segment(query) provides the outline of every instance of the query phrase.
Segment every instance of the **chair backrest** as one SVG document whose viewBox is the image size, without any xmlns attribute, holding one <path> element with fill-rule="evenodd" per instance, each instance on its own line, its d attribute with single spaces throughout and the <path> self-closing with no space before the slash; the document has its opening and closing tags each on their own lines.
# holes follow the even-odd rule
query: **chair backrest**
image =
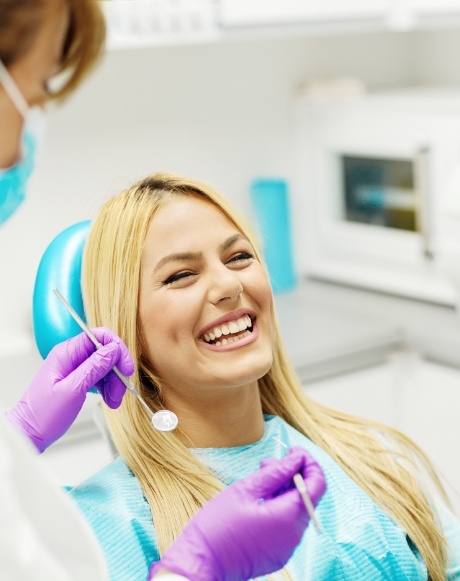
<svg viewBox="0 0 460 581">
<path fill-rule="evenodd" d="M 55 345 L 80 333 L 81 330 L 54 293 L 52 289 L 58 289 L 83 320 L 85 320 L 81 287 L 81 271 L 83 251 L 91 222 L 87 220 L 75 224 L 65 229 L 52 240 L 45 251 L 39 265 L 34 286 L 32 314 L 34 339 L 41 355 L 44 359 Z"/>
</svg>

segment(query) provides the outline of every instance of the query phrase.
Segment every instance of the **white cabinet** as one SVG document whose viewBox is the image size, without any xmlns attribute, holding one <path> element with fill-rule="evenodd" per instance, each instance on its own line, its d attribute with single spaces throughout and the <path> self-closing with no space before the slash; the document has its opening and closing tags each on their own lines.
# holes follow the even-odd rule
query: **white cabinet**
<svg viewBox="0 0 460 581">
<path fill-rule="evenodd" d="M 108 24 L 108 48 L 113 49 L 215 42 L 231 39 L 263 37 L 267 35 L 316 34 L 331 31 L 347 32 L 383 30 L 406 30 L 415 28 L 421 24 L 442 21 L 452 24 L 452 16 L 460 15 L 460 0 L 346 0 L 274 0 L 106 0 L 101 2 Z"/>
<path fill-rule="evenodd" d="M 216 40 L 218 32 L 215 0 L 112 0 L 101 3 L 108 25 L 108 39 L 107 43 L 109 49 L 132 48 L 147 46 L 160 46 L 207 42 Z"/>
<path fill-rule="evenodd" d="M 353 0 L 345 2 L 341 0 L 323 0 L 319 2 L 315 0 L 220 0 L 220 21 L 223 26 L 256 26 L 267 25 L 296 24 L 304 22 L 345 21 L 355 19 L 382 17 L 386 15 L 388 0 Z"/>
<path fill-rule="evenodd" d="M 401 19 L 407 24 L 401 28 L 428 28 L 458 25 L 460 21 L 460 0 L 405 0 L 404 5 L 404 12 Z M 394 0 L 396 5 L 400 0 Z"/>
<path fill-rule="evenodd" d="M 378 20 L 383 25 L 391 29 L 398 29 L 411 28 L 416 25 L 418 17 L 429 16 L 445 16 L 460 13 L 460 0 L 366 0 L 324 0 L 320 2 L 313 0 L 220 0 L 219 5 L 220 22 L 224 27 L 280 25 L 286 24 L 338 22 L 369 21 Z"/>
<path fill-rule="evenodd" d="M 451 12 L 452 13 L 460 13 L 460 0 L 409 0 L 410 5 L 411 5 L 416 13 L 421 15 L 425 14 L 429 15 L 444 14 Z"/>
<path fill-rule="evenodd" d="M 401 428 L 422 447 L 445 480 L 447 490 L 457 508 L 457 514 L 460 514 L 460 466 L 458 460 L 458 451 L 460 444 L 460 370 L 429 362 L 418 362 L 414 361 L 407 373 L 401 391 Z"/>
<path fill-rule="evenodd" d="M 354 414 L 380 421 L 400 429 L 422 447 L 442 477 L 456 513 L 460 516 L 460 465 L 458 461 L 458 449 L 460 445 L 460 370 L 423 360 L 417 354 L 401 352 L 391 357 L 386 364 L 304 385 L 305 391 L 314 399 L 332 407 Z"/>
<path fill-rule="evenodd" d="M 399 408 L 397 400 L 399 394 L 396 388 L 395 373 L 395 366 L 392 362 L 366 368 L 353 372 L 335 376 L 311 383 L 304 384 L 305 392 L 314 399 L 330 407 L 355 415 L 364 417 L 395 426 L 399 423 Z"/>
</svg>

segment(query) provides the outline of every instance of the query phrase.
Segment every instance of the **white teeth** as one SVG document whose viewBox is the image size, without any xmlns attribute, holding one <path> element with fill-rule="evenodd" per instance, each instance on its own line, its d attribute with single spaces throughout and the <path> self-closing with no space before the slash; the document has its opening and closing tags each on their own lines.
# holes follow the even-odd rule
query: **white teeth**
<svg viewBox="0 0 460 581">
<path fill-rule="evenodd" d="M 240 329 L 238 324 L 234 321 L 231 321 L 228 326 L 230 331 L 230 333 L 237 333 Z"/>
<path fill-rule="evenodd" d="M 233 335 L 240 332 L 245 332 L 234 338 L 226 337 L 228 344 L 230 338 L 236 340 L 241 338 L 249 333 L 248 328 L 252 326 L 252 321 L 249 315 L 245 315 L 236 320 L 228 322 L 214 328 L 202 336 L 204 340 L 209 343 L 223 336 Z M 220 341 L 216 341 L 215 345 L 217 346 L 223 344 L 227 344 Z"/>
<path fill-rule="evenodd" d="M 218 346 L 229 344 L 235 342 L 237 342 L 247 336 L 250 335 L 250 332 L 246 330 L 245 332 L 240 334 L 235 337 L 231 337 L 225 338 L 221 341 L 216 341 L 213 345 Z"/>
</svg>

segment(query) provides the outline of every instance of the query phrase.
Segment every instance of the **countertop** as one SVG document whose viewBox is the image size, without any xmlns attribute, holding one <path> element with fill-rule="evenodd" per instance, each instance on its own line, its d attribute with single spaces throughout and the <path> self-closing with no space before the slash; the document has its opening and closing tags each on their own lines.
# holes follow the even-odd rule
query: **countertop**
<svg viewBox="0 0 460 581">
<path fill-rule="evenodd" d="M 275 295 L 275 303 L 284 340 L 292 360 L 303 381 L 309 381 L 384 361 L 388 354 L 399 349 L 411 349 L 417 351 L 425 359 L 460 368 L 460 317 L 454 308 L 322 281 L 308 279 L 300 282 L 294 291 L 285 294 Z"/>
</svg>

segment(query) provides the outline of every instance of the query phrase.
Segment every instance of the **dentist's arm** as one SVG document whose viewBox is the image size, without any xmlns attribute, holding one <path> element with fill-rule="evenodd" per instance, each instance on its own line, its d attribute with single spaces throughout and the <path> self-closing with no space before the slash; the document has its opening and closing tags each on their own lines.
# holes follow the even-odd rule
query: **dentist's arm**
<svg viewBox="0 0 460 581">
<path fill-rule="evenodd" d="M 315 507 L 326 490 L 326 481 L 320 466 L 306 450 L 297 447 L 292 449 L 282 460 L 269 460 L 260 470 L 227 488 L 202 507 L 189 522 L 180 535 L 157 563 L 153 564 L 147 581 L 178 581 L 182 578 L 193 581 L 244 581 L 279 570 L 286 564 L 302 537 L 310 520 L 304 504 L 292 480 L 294 475 L 301 472 L 312 503 Z"/>
<path fill-rule="evenodd" d="M 107 328 L 91 329 L 103 347 L 97 350 L 90 339 L 83 333 L 55 346 L 44 361 L 38 373 L 20 400 L 6 415 L 6 419 L 21 430 L 35 446 L 40 453 L 64 434 L 74 422 L 84 403 L 87 393 L 92 387 L 96 387 L 109 407 L 118 408 L 126 391 L 125 386 L 112 370 L 115 364 L 124 375 L 131 376 L 134 370 L 133 362 L 127 348 L 120 338 Z"/>
</svg>

